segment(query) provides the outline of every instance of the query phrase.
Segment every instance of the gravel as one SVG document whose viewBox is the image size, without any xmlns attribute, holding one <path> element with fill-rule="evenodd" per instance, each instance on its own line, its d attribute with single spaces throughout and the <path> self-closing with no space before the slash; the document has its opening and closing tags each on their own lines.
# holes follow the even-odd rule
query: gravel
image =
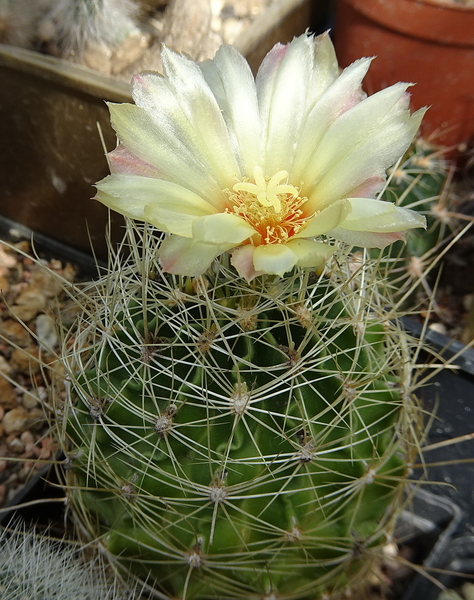
<svg viewBox="0 0 474 600">
<path fill-rule="evenodd" d="M 50 436 L 42 401 L 47 399 L 47 382 L 39 361 L 52 362 L 58 343 L 55 320 L 53 316 L 59 305 L 66 305 L 68 301 L 58 281 L 44 267 L 48 267 L 52 272 L 68 281 L 72 281 L 75 275 L 75 269 L 72 265 L 55 260 L 36 262 L 26 255 L 32 253 L 29 243 L 23 241 L 10 246 L 0 241 L 0 473 L 0 507 L 10 503 L 23 486 L 28 481 L 49 461 L 53 459 L 56 449 Z"/>
</svg>

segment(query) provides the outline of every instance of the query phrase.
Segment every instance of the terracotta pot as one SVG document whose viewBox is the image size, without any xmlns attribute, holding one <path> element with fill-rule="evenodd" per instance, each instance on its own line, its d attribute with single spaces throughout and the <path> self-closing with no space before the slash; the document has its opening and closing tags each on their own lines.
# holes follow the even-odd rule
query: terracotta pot
<svg viewBox="0 0 474 600">
<path fill-rule="evenodd" d="M 372 93 L 399 81 L 406 81 L 416 83 L 410 90 L 413 108 L 429 106 L 421 131 L 426 136 L 434 134 L 438 143 L 450 146 L 458 145 L 474 135 L 474 8 L 452 2 L 448 0 L 337 0 L 336 11 L 335 44 L 340 63 L 343 68 L 361 56 L 377 56 L 365 80 L 366 91 Z"/>
</svg>

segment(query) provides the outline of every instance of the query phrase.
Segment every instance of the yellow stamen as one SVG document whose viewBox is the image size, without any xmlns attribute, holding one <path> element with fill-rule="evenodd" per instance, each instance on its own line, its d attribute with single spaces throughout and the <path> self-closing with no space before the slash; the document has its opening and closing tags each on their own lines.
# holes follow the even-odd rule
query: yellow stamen
<svg viewBox="0 0 474 600">
<path fill-rule="evenodd" d="M 284 170 L 278 172 L 267 182 L 264 176 L 261 167 L 257 166 L 253 170 L 255 184 L 248 182 L 239 182 L 232 187 L 235 192 L 246 192 L 249 194 L 255 195 L 258 201 L 262 206 L 267 208 L 272 207 L 276 213 L 282 212 L 282 205 L 279 196 L 288 194 L 294 197 L 298 197 L 298 191 L 295 187 L 288 184 L 281 184 L 282 181 L 288 178 L 288 172 Z"/>
<path fill-rule="evenodd" d="M 305 215 L 301 207 L 307 202 L 307 198 L 299 196 L 298 189 L 287 183 L 280 183 L 288 178 L 288 171 L 279 171 L 270 178 L 265 177 L 261 168 L 257 166 L 254 170 L 254 183 L 245 180 L 235 184 L 232 191 L 226 190 L 232 205 L 225 211 L 232 212 L 242 218 L 255 229 L 255 235 L 251 241 L 256 245 L 265 244 L 284 243 L 304 228 L 310 215 Z"/>
</svg>

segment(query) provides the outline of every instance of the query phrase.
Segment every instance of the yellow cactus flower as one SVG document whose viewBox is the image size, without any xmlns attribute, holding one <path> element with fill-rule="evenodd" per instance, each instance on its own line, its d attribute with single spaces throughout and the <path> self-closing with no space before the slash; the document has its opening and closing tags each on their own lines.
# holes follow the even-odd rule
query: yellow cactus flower
<svg viewBox="0 0 474 600">
<path fill-rule="evenodd" d="M 150 223 L 170 235 L 161 244 L 160 259 L 165 272 L 195 276 L 204 272 L 218 255 L 231 250 L 231 263 L 247 281 L 262 273 L 281 275 L 296 266 L 318 268 L 334 253 L 331 238 L 362 247 L 383 247 L 403 237 L 407 229 L 425 226 L 424 218 L 414 212 L 375 198 L 385 183 L 386 172 L 409 147 L 425 111 L 409 112 L 408 83 L 398 83 L 367 98 L 360 86 L 372 59 L 359 59 L 340 73 L 329 35 L 315 37 L 305 34 L 286 45 L 277 44 L 266 56 L 254 80 L 247 61 L 231 46 L 221 46 L 214 59 L 200 64 L 163 47 L 163 75 L 149 72 L 134 76 L 132 91 L 135 104 L 110 104 L 111 120 L 120 142 L 110 156 L 112 174 L 97 184 L 97 199 L 120 214 Z"/>
</svg>

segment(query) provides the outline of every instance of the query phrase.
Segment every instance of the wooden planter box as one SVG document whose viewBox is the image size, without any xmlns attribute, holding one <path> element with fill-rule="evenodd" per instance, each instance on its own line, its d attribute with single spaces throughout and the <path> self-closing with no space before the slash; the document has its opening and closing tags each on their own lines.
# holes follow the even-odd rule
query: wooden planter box
<svg viewBox="0 0 474 600">
<path fill-rule="evenodd" d="M 89 199 L 94 195 L 93 184 L 109 173 L 99 132 L 100 127 L 107 150 L 115 148 L 115 135 L 109 124 L 109 116 L 104 100 L 116 102 L 130 101 L 129 86 L 113 78 L 65 61 L 18 48 L 0 45 L 0 75 L 2 82 L 0 93 L 0 136 L 4 143 L 0 159 L 0 214 L 35 231 L 49 236 L 82 251 L 91 252 L 91 245 L 100 257 L 106 254 L 104 233 L 108 217 L 106 208 Z M 235 45 L 248 59 L 253 69 L 259 65 L 263 57 L 276 42 L 287 42 L 310 26 L 312 19 L 323 19 L 328 5 L 327 0 L 275 0 L 272 5 L 253 22 L 236 41 Z M 121 217 L 115 216 L 115 224 L 121 224 Z"/>
</svg>

